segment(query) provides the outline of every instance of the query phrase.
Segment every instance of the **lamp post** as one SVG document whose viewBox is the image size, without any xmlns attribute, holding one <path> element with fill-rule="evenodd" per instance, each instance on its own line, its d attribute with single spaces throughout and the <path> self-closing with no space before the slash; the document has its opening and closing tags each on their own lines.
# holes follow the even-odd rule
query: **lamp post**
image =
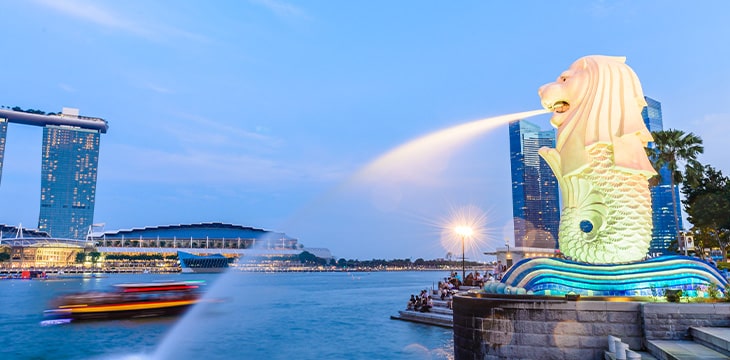
<svg viewBox="0 0 730 360">
<path fill-rule="evenodd" d="M 466 237 L 471 236 L 473 232 L 474 231 L 470 228 L 472 227 L 464 226 L 459 226 L 455 228 L 455 232 L 459 235 L 461 236 L 462 244 L 462 284 L 465 280 L 465 241 Z"/>
</svg>

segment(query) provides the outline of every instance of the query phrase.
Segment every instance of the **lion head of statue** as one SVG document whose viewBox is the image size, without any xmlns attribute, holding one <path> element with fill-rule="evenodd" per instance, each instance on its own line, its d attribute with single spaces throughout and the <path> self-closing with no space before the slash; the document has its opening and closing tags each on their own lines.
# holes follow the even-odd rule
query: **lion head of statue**
<svg viewBox="0 0 730 360">
<path fill-rule="evenodd" d="M 645 154 L 644 147 L 653 139 L 645 124 L 641 115 L 642 109 L 646 104 L 640 83 L 635 73 L 625 62 L 625 57 L 592 55 L 584 57 L 576 61 L 553 82 L 542 86 L 538 92 L 543 106 L 554 113 L 550 123 L 558 129 L 558 134 L 555 149 L 560 153 L 562 173 L 565 176 L 581 171 L 591 162 L 586 150 L 599 143 L 613 145 L 615 166 L 630 172 L 638 172 L 650 177 L 655 173 Z"/>
</svg>

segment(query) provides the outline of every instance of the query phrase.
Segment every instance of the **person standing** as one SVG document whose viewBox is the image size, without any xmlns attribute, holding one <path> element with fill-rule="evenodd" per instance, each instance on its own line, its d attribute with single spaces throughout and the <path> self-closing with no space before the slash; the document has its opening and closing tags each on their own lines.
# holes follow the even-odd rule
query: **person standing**
<svg viewBox="0 0 730 360">
<path fill-rule="evenodd" d="M 506 271 L 506 266 L 503 264 L 502 264 L 501 260 L 498 260 L 497 264 L 494 271 L 496 281 L 497 280 L 501 280 L 504 272 Z"/>
</svg>

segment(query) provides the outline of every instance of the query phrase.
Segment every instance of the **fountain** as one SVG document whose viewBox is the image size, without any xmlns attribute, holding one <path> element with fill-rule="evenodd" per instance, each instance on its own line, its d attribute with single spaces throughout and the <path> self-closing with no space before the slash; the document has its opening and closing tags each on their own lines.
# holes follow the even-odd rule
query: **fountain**
<svg viewBox="0 0 730 360">
<path fill-rule="evenodd" d="M 644 150 L 647 143 L 653 140 L 641 117 L 641 110 L 646 105 L 638 78 L 622 57 L 588 56 L 578 60 L 553 83 L 542 86 L 539 91 L 543 106 L 554 113 L 550 123 L 558 129 L 556 148 L 541 148 L 539 153 L 551 167 L 559 183 L 563 204 L 559 233 L 559 249 L 569 259 L 540 258 L 526 259 L 516 264 L 501 281 L 505 286 L 489 290 L 510 293 L 649 296 L 658 288 L 695 292 L 700 287 L 716 286 L 723 293 L 728 283 L 724 276 L 710 263 L 686 256 L 666 256 L 645 260 L 652 236 L 652 210 L 648 179 L 656 174 Z"/>
<path fill-rule="evenodd" d="M 730 313 L 730 304 L 678 304 L 657 302 L 659 294 L 680 291 L 692 293 L 700 289 L 713 289 L 716 296 L 723 296 L 729 283 L 715 266 L 705 261 L 685 256 L 668 256 L 646 259 L 652 233 L 651 200 L 647 180 L 655 174 L 643 147 L 653 140 L 640 115 L 645 104 L 639 79 L 622 57 L 588 56 L 578 60 L 553 83 L 544 85 L 539 91 L 543 106 L 554 113 L 550 123 L 558 129 L 556 148 L 540 148 L 540 154 L 550 166 L 559 182 L 563 205 L 558 237 L 559 249 L 567 258 L 534 258 L 521 260 L 506 273 L 501 281 L 489 284 L 482 291 L 454 298 L 454 330 L 456 359 L 497 358 L 571 358 L 602 359 L 609 335 L 623 339 L 622 348 L 645 349 L 649 341 L 687 339 L 690 326 L 728 326 L 725 314 Z"/>
</svg>

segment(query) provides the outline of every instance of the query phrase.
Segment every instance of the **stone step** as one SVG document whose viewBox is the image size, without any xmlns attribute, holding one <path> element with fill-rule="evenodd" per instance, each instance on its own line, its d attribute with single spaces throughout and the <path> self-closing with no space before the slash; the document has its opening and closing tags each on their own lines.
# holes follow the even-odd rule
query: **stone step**
<svg viewBox="0 0 730 360">
<path fill-rule="evenodd" d="M 407 311 L 399 311 L 399 314 L 391 316 L 391 319 L 395 319 L 420 323 L 424 324 L 440 326 L 449 328 L 453 328 L 453 315 L 448 315 L 436 313 L 424 313 L 406 310 Z"/>
<path fill-rule="evenodd" d="M 442 314 L 446 315 L 453 316 L 453 310 L 448 308 L 444 306 L 440 306 L 434 303 L 434 305 L 430 310 L 429 312 L 432 313 Z M 403 310 L 406 311 L 411 311 L 409 310 Z M 415 311 L 413 312 L 417 312 L 419 311 Z"/>
<path fill-rule="evenodd" d="M 448 308 L 447 305 L 447 300 L 432 299 L 433 306 L 435 307 L 439 307 Z"/>
<path fill-rule="evenodd" d="M 640 355 L 642 360 L 657 360 L 657 358 L 646 352 L 637 351 L 635 350 L 631 350 L 634 352 Z M 604 355 L 604 360 L 616 360 L 616 356 L 615 354 L 605 350 Z"/>
<path fill-rule="evenodd" d="M 690 333 L 694 341 L 720 352 L 729 357 L 730 357 L 730 328 L 722 327 L 690 327 Z"/>
<path fill-rule="evenodd" d="M 678 340 L 651 340 L 647 341 L 647 349 L 656 357 L 661 360 L 695 360 L 699 359 L 708 360 L 727 360 L 729 357 L 721 353 L 694 341 Z"/>
<path fill-rule="evenodd" d="M 444 307 L 435 306 L 430 309 L 431 314 L 432 313 L 444 314 L 446 315 L 453 316 L 453 312 L 451 309 Z"/>
</svg>

